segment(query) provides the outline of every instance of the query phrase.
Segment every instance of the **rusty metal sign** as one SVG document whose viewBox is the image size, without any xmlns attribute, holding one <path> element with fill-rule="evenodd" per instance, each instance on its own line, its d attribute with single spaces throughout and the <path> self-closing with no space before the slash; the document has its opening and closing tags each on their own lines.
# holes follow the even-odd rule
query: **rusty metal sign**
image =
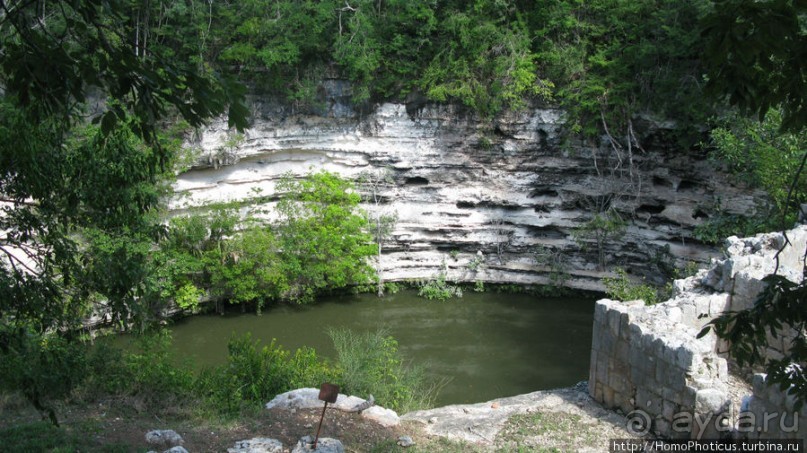
<svg viewBox="0 0 807 453">
<path fill-rule="evenodd" d="M 316 450 L 321 427 L 328 404 L 332 404 L 336 402 L 338 397 L 340 388 L 336 385 L 328 383 L 323 383 L 321 386 L 318 398 L 325 402 L 321 416 L 313 446 L 313 449 Z"/>
<path fill-rule="evenodd" d="M 336 402 L 340 389 L 338 385 L 327 383 L 323 383 L 321 386 L 318 398 L 323 401 L 327 403 L 333 404 Z"/>
</svg>

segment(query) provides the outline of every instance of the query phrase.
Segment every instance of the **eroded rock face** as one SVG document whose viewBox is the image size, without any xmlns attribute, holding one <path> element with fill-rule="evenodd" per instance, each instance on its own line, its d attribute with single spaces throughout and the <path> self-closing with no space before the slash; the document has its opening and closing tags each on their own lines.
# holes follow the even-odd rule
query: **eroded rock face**
<svg viewBox="0 0 807 453">
<path fill-rule="evenodd" d="M 337 102 L 320 115 L 295 115 L 286 107 L 256 98 L 252 125 L 239 140 L 220 121 L 200 132 L 190 145 L 198 155 L 193 169 L 179 175 L 170 207 L 176 212 L 217 202 L 256 203 L 242 209 L 242 214 L 272 217 L 257 210 L 275 205 L 275 184 L 287 171 L 297 176 L 323 169 L 356 179 L 362 172 L 389 170 L 396 184 L 380 192 L 383 211 L 397 213 L 398 221 L 381 263 L 386 281 L 432 277 L 443 268 L 452 280 L 546 285 L 558 270 L 569 272 L 568 287 L 601 290 L 596 247 L 581 249 L 571 234 L 605 204 L 614 206 L 630 223 L 624 235 L 605 244 L 607 264 L 623 266 L 652 279 L 661 279 L 657 264 L 667 248 L 678 265 L 691 261 L 705 262 L 717 249 L 700 245 L 691 239 L 693 227 L 705 219 L 719 200 L 724 210 L 733 213 L 753 212 L 757 194 L 732 186 L 724 176 L 715 172 L 704 157 L 660 144 L 664 130 L 657 124 L 641 138 L 653 148 L 615 151 L 609 146 L 598 148 L 583 142 L 562 141 L 563 111 L 540 107 L 487 122 L 466 115 L 454 106 L 385 104 L 362 116 Z M 481 251 L 484 263 L 477 262 Z M 604 196 L 614 191 L 618 197 Z"/>
</svg>

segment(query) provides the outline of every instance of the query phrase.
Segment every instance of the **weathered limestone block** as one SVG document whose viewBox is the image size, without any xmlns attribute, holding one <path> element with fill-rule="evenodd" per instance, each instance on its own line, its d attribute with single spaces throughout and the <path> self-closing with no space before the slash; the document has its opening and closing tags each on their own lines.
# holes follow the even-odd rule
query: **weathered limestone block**
<svg viewBox="0 0 807 453">
<path fill-rule="evenodd" d="M 235 443 L 234 447 L 226 449 L 228 453 L 283 453 L 284 451 L 283 444 L 278 440 L 270 438 L 259 437 L 246 440 L 238 441 Z"/>
<path fill-rule="evenodd" d="M 304 388 L 294 390 L 278 395 L 264 406 L 268 409 L 311 409 L 315 408 L 320 409 L 324 406 L 324 402 L 318 399 L 319 390 L 314 388 Z M 377 406 L 373 406 L 361 412 L 362 417 L 380 424 L 385 427 L 396 426 L 400 421 L 397 413 L 392 410 Z M 362 406 L 367 400 L 353 396 L 348 396 L 340 393 L 337 398 L 336 402 L 328 407 L 334 409 L 350 412 L 356 412 L 356 408 Z"/>
<path fill-rule="evenodd" d="M 175 430 L 153 430 L 146 433 L 145 436 L 146 442 L 153 447 L 164 448 L 166 449 L 177 446 L 181 446 L 185 443 L 183 439 Z"/>
<path fill-rule="evenodd" d="M 794 411 L 794 398 L 779 389 L 777 385 L 767 385 L 767 376 L 762 373 L 754 375 L 753 384 L 753 394 L 748 404 L 747 411 L 738 427 L 738 431 L 748 434 L 751 439 L 807 439 L 807 405 L 797 412 Z"/>
<path fill-rule="evenodd" d="M 316 448 L 313 448 L 314 438 L 310 436 L 303 436 L 291 451 L 291 453 L 344 453 L 345 451 L 344 447 L 340 440 L 331 438 L 318 438 Z"/>
<path fill-rule="evenodd" d="M 692 439 L 703 439 L 718 438 L 726 425 L 723 421 L 727 417 L 731 402 L 727 393 L 716 389 L 707 388 L 699 390 L 696 395 L 695 400 L 694 420 L 692 434 Z"/>
</svg>

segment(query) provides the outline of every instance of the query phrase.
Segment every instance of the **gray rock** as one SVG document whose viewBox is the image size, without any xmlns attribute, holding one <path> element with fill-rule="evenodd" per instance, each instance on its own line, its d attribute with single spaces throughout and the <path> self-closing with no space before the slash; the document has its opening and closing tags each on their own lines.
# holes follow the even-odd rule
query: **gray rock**
<svg viewBox="0 0 807 453">
<path fill-rule="evenodd" d="M 574 387 L 547 391 L 541 391 L 474 404 L 464 405 L 453 405 L 432 409 L 412 412 L 402 415 L 401 420 L 421 424 L 425 434 L 432 436 L 440 436 L 455 440 L 489 445 L 494 443 L 496 438 L 511 416 L 538 411 L 545 412 L 564 412 L 573 414 L 587 420 L 591 424 L 603 424 L 603 426 L 618 427 L 619 431 L 611 430 L 612 435 L 627 437 L 623 428 L 625 424 L 624 418 L 612 413 L 604 411 L 591 398 L 582 399 L 583 407 L 579 406 L 578 392 Z M 599 408 L 600 412 L 595 413 L 595 408 Z"/>
<path fill-rule="evenodd" d="M 409 436 L 401 436 L 398 438 L 397 445 L 398 445 L 405 448 L 415 445 L 415 443 L 411 437 Z"/>
<path fill-rule="evenodd" d="M 147 443 L 152 446 L 160 448 L 169 448 L 183 445 L 184 441 L 180 435 L 173 430 L 153 430 L 146 433 L 145 438 Z"/>
<path fill-rule="evenodd" d="M 396 426 L 400 423 L 400 419 L 398 415 L 395 411 L 378 406 L 375 406 L 365 410 L 361 414 L 362 418 L 373 421 L 385 427 L 389 427 Z"/>
<path fill-rule="evenodd" d="M 189 453 L 188 450 L 181 446 L 176 446 L 164 451 L 163 453 Z"/>
<path fill-rule="evenodd" d="M 399 425 L 400 420 L 396 412 L 379 406 L 372 406 L 361 411 L 357 411 L 357 408 L 365 407 L 374 402 L 353 396 L 339 394 L 335 403 L 327 407 L 330 408 L 350 412 L 359 412 L 364 419 L 373 421 L 387 427 Z M 318 399 L 319 390 L 312 388 L 303 388 L 294 390 L 278 395 L 264 406 L 268 409 L 289 409 L 287 410 L 322 408 L 324 403 Z"/>
<path fill-rule="evenodd" d="M 727 411 L 730 405 L 730 401 L 726 393 L 718 390 L 709 388 L 710 389 L 699 390 L 696 395 L 696 412 L 701 413 L 709 413 L 709 412 L 717 414 Z"/>
<path fill-rule="evenodd" d="M 313 444 L 314 438 L 311 436 L 305 436 L 298 441 L 298 442 L 290 453 L 343 453 L 345 452 L 343 444 L 338 439 L 328 438 L 319 438 L 318 440 L 316 449 L 313 448 Z"/>
<path fill-rule="evenodd" d="M 227 449 L 228 453 L 284 453 L 283 444 L 278 440 L 270 438 L 259 437 L 246 440 L 237 441 L 233 447 Z"/>
</svg>

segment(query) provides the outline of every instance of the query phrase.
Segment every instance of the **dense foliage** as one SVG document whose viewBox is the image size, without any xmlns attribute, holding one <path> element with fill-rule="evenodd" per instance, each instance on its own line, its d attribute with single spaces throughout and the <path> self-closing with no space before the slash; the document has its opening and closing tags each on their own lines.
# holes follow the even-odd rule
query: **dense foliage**
<svg viewBox="0 0 807 453">
<path fill-rule="evenodd" d="M 626 301 L 642 300 L 647 305 L 653 305 L 659 302 L 658 291 L 655 287 L 642 283 L 632 283 L 627 273 L 623 268 L 616 268 L 616 277 L 607 277 L 602 280 L 605 286 L 607 295 L 615 300 Z"/>
<path fill-rule="evenodd" d="M 757 220 L 765 216 L 791 221 L 794 206 L 805 201 L 804 154 L 807 6 L 799 0 L 541 0 L 410 1 L 406 0 L 248 0 L 236 2 L 176 1 L 71 0 L 0 2 L 0 326 L 0 387 L 21 391 L 44 415 L 57 422 L 48 401 L 68 394 L 79 382 L 73 378 L 98 364 L 76 353 L 75 328 L 101 304 L 120 326 L 144 328 L 169 298 L 190 309 L 205 295 L 260 307 L 271 301 L 309 302 L 325 291 L 372 283 L 374 275 L 366 259 L 381 250 L 380 233 L 374 247 L 366 218 L 358 209 L 359 197 L 349 182 L 323 171 L 301 181 L 288 177 L 281 184 L 277 226 L 246 222 L 224 209 L 160 223 L 159 204 L 179 155 L 176 138 L 165 135 L 166 124 L 180 118 L 195 128 L 211 117 L 229 112 L 231 126 L 245 127 L 248 112 L 240 100 L 245 90 L 231 79 L 234 75 L 261 93 L 277 95 L 303 110 L 320 110 L 324 80 L 349 79 L 351 100 L 359 107 L 387 99 L 458 102 L 485 119 L 538 101 L 561 106 L 568 114 L 569 132 L 591 137 L 606 134 L 613 148 L 639 146 L 633 123 L 637 117 L 673 118 L 683 144 L 695 144 L 712 113 L 726 114 L 723 101 L 767 119 L 761 125 L 741 118 L 711 133 L 716 156 L 770 194 L 772 205 L 755 219 L 717 217 L 700 231 L 702 240 L 771 225 Z M 326 373 L 307 350 L 292 357 L 274 346 L 259 351 L 247 341 L 230 344 L 243 374 L 210 374 L 211 397 L 230 402 L 230 396 L 262 398 L 301 378 L 277 363 L 295 363 L 311 376 Z M 625 225 L 615 211 L 600 208 L 575 236 L 580 243 L 596 246 L 598 267 L 606 269 L 605 244 L 621 235 Z M 179 388 L 180 383 L 159 381 L 167 376 L 183 381 L 186 377 L 143 367 L 144 357 L 131 356 L 126 369 L 142 372 L 131 379 L 151 387 Z M 780 300 L 805 300 L 805 286 L 777 285 Z M 423 287 L 424 294 L 441 298 L 455 290 L 443 278 Z M 788 313 L 776 304 L 761 305 L 772 314 L 757 319 L 774 326 Z M 804 348 L 797 343 L 792 360 L 805 362 Z M 704 84 L 719 97 L 715 102 L 702 95 Z M 774 368 L 784 383 L 797 378 Z M 392 397 L 406 406 L 410 395 Z M 738 348 L 751 339 L 737 337 Z M 738 326 L 752 318 L 738 316 Z"/>
<path fill-rule="evenodd" d="M 328 333 L 334 344 L 340 373 L 340 381 L 345 387 L 341 390 L 366 398 L 372 394 L 381 406 L 391 408 L 399 413 L 409 412 L 431 406 L 440 387 L 439 383 L 430 383 L 426 376 L 424 367 L 411 365 L 404 362 L 398 350 L 398 342 L 384 330 L 360 333 L 345 329 L 331 329 Z"/>
<path fill-rule="evenodd" d="M 350 181 L 331 173 L 320 171 L 299 180 L 287 174 L 278 185 L 281 195 L 274 213 L 278 220 L 272 225 L 250 219 L 237 228 L 240 219 L 233 209 L 214 208 L 204 213 L 172 218 L 158 256 L 162 257 L 163 265 L 159 272 L 164 276 L 165 296 L 174 298 L 179 304 L 188 306 L 194 302 L 193 295 L 209 292 L 213 297 L 236 304 L 255 303 L 258 311 L 268 302 L 279 301 L 310 304 L 317 295 L 345 288 L 371 284 L 376 277 L 367 259 L 376 253 L 369 234 L 367 218 L 358 207 L 359 197 Z"/>
<path fill-rule="evenodd" d="M 731 132 L 717 131 L 715 137 L 723 154 L 735 168 L 751 177 L 752 181 L 767 189 L 775 203 L 774 212 L 782 218 L 779 228 L 786 229 L 788 219 L 793 217 L 794 203 L 804 199 L 805 189 L 804 175 L 807 153 L 803 146 L 807 117 L 803 95 L 807 86 L 807 72 L 804 61 L 807 48 L 807 5 L 804 1 L 776 0 L 752 2 L 740 0 L 719 0 L 705 22 L 704 36 L 707 42 L 705 58 L 709 72 L 709 86 L 714 92 L 727 97 L 745 113 L 756 113 L 761 120 L 772 111 L 774 116 L 763 124 L 745 123 Z M 765 366 L 770 384 L 774 384 L 795 399 L 797 411 L 807 400 L 807 390 L 804 369 L 807 364 L 806 329 L 807 278 L 796 284 L 775 273 L 765 278 L 766 287 L 752 308 L 720 316 L 705 327 L 701 336 L 713 329 L 722 338 L 730 341 L 730 353 L 742 364 Z M 786 328 L 796 333 L 782 358 L 764 358 L 761 352 L 771 338 L 775 338 Z M 770 126 L 781 121 L 778 133 Z M 803 276 L 807 276 L 807 262 L 803 262 Z M 785 233 L 784 247 L 790 243 Z"/>
<path fill-rule="evenodd" d="M 605 120 L 616 130 L 625 131 L 632 114 L 645 111 L 671 115 L 682 123 L 704 120 L 709 108 L 700 94 L 702 42 L 694 31 L 710 4 L 705 0 L 674 1 L 670 0 L 544 0 L 536 3 L 518 0 L 431 1 L 387 0 L 249 0 L 237 2 L 177 1 L 163 0 L 136 5 L 122 12 L 131 24 L 127 38 L 136 40 L 140 52 L 150 55 L 156 52 L 239 76 L 257 89 L 282 96 L 301 109 L 317 108 L 323 99 L 318 91 L 323 78 L 345 78 L 352 82 L 351 98 L 359 105 L 383 99 L 402 99 L 418 93 L 433 101 L 457 101 L 485 116 L 524 106 L 531 98 L 558 101 L 570 112 L 577 129 L 592 132 Z"/>
<path fill-rule="evenodd" d="M 731 235 L 746 236 L 788 227 L 798 220 L 799 206 L 807 201 L 807 175 L 803 172 L 796 178 L 807 144 L 807 134 L 803 132 L 782 132 L 782 113 L 773 109 L 762 121 L 734 115 L 724 121 L 723 126 L 714 128 L 711 132 L 712 153 L 715 161 L 725 166 L 749 187 L 763 189 L 766 195 L 756 207 L 756 211 L 751 211 L 741 214 L 727 214 L 719 201 L 713 208 L 709 219 L 696 227 L 694 234 L 699 239 L 708 243 L 718 244 Z"/>
<path fill-rule="evenodd" d="M 367 397 L 372 394 L 378 404 L 399 411 L 429 408 L 437 388 L 420 369 L 405 364 L 394 339 L 382 331 L 362 333 L 342 330 L 330 332 L 338 355 L 332 361 L 321 356 L 313 349 L 304 347 L 292 352 L 273 342 L 263 346 L 248 334 L 229 338 L 227 360 L 225 364 L 200 369 L 190 361 L 180 361 L 173 352 L 171 337 L 167 329 L 143 334 L 126 350 L 117 349 L 104 340 L 92 345 L 51 338 L 44 349 L 23 359 L 0 362 L 3 378 L 27 381 L 26 388 L 39 393 L 38 400 L 49 406 L 54 400 L 95 401 L 101 398 L 125 399 L 137 407 L 151 411 L 187 411 L 194 415 L 216 414 L 227 417 L 237 416 L 240 412 L 260 408 L 277 394 L 300 388 L 319 387 L 322 382 L 338 382 L 342 388 L 342 392 Z M 61 348 L 69 354 L 58 353 Z"/>
<path fill-rule="evenodd" d="M 462 288 L 446 280 L 445 272 L 441 272 L 436 276 L 418 283 L 418 296 L 431 300 L 445 301 L 452 298 L 461 298 L 463 294 Z"/>
<path fill-rule="evenodd" d="M 807 123 L 807 108 L 802 97 L 807 90 L 807 16 L 807 4 L 800 0 L 768 0 L 758 1 L 736 0 L 715 0 L 713 7 L 703 21 L 704 57 L 709 91 L 719 96 L 725 96 L 744 113 L 756 114 L 761 120 L 772 108 L 780 108 L 783 113 L 781 120 L 782 129 L 793 132 L 801 131 Z"/>
<path fill-rule="evenodd" d="M 164 180 L 174 154 L 160 134 L 165 120 L 179 116 L 194 126 L 229 110 L 231 125 L 244 126 L 247 112 L 240 100 L 240 89 L 212 73 L 167 57 L 160 48 L 146 51 L 140 41 L 127 39 L 138 32 L 128 13 L 129 4 L 115 0 L 80 0 L 65 2 L 3 2 L 0 17 L 0 165 L 0 253 L 0 356 L 3 387 L 22 391 L 31 402 L 55 423 L 53 409 L 45 405 L 45 399 L 68 390 L 72 380 L 57 378 L 82 365 L 72 360 L 69 334 L 91 310 L 96 297 L 105 299 L 115 320 L 143 320 L 148 299 L 150 258 L 147 247 L 158 233 L 156 212 Z M 38 362 L 59 372 L 26 373 L 24 364 Z"/>
<path fill-rule="evenodd" d="M 328 290 L 343 288 L 351 285 L 372 283 L 375 274 L 366 259 L 375 255 L 376 248 L 368 231 L 368 220 L 358 209 L 360 198 L 350 182 L 331 173 L 320 171 L 303 180 L 297 180 L 287 177 L 276 186 L 282 195 L 277 207 L 280 218 L 278 229 L 280 240 L 280 262 L 287 281 L 281 295 L 285 298 L 309 303 L 316 295 Z"/>
</svg>

